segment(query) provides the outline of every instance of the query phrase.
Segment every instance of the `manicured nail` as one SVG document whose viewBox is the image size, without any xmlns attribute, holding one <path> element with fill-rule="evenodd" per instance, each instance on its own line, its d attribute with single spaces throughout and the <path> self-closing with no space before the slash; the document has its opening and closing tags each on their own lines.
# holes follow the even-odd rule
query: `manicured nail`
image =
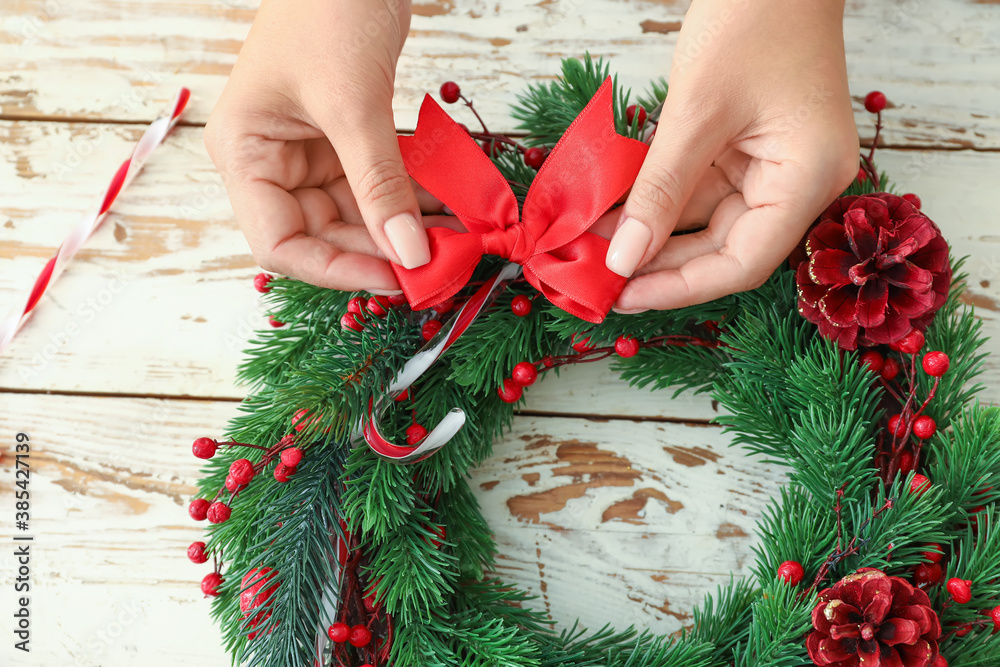
<svg viewBox="0 0 1000 667">
<path fill-rule="evenodd" d="M 652 232 L 645 224 L 634 218 L 628 217 L 614 234 L 610 242 L 606 258 L 606 266 L 612 271 L 624 277 L 631 277 L 645 253 L 652 239 Z"/>
<path fill-rule="evenodd" d="M 629 315 L 636 314 L 648 311 L 649 309 L 645 308 L 631 309 L 625 309 L 611 308 L 615 313 L 623 315 Z"/>
<path fill-rule="evenodd" d="M 404 268 L 411 269 L 421 266 L 429 262 L 430 254 L 428 242 L 425 232 L 414 216 L 408 213 L 403 213 L 390 218 L 383 227 L 385 233 L 392 247 Z"/>
<path fill-rule="evenodd" d="M 366 291 L 372 295 L 393 296 L 402 294 L 402 290 L 374 289 L 367 289 Z"/>
</svg>

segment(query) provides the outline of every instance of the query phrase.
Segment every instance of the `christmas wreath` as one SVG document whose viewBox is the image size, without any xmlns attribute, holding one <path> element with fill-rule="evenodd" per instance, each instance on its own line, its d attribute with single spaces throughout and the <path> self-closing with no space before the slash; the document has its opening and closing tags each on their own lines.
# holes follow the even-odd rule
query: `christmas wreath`
<svg viewBox="0 0 1000 667">
<path fill-rule="evenodd" d="M 921 212 L 917 196 L 893 194 L 871 151 L 862 156 L 858 179 L 816 222 L 795 254 L 761 288 L 684 309 L 628 315 L 607 312 L 624 283 L 602 265 L 607 243 L 586 228 L 619 200 L 633 182 L 667 88 L 661 80 L 636 104 L 609 79 L 605 64 L 567 59 L 560 79 L 528 89 L 512 112 L 528 135 L 521 140 L 459 126 L 428 96 L 414 136 L 399 139 L 410 174 L 456 213 L 465 229 L 431 228 L 432 263 L 418 269 L 396 271 L 405 296 L 397 298 L 337 292 L 261 273 L 254 285 L 267 296 L 273 329 L 258 335 L 239 374 L 252 390 L 223 438 L 198 438 L 192 451 L 208 462 L 189 515 L 209 522 L 207 540 L 190 545 L 189 559 L 213 566 L 201 582 L 235 663 L 252 665 L 721 667 L 818 665 L 906 667 L 1000 665 L 1000 532 L 991 527 L 1000 488 L 1000 418 L 975 400 L 982 358 L 980 324 L 959 300 L 963 279 L 937 226 Z M 635 386 L 712 392 L 726 414 L 718 418 L 740 445 L 788 468 L 789 478 L 761 518 L 753 576 L 722 587 L 694 611 L 694 625 L 671 637 L 638 630 L 555 630 L 550 618 L 526 605 L 527 595 L 493 576 L 497 548 L 465 477 L 508 426 L 525 389 L 553 368 L 610 357 L 623 378 Z M 470 103 L 450 81 L 439 92 L 445 103 Z M 865 101 L 880 123 L 886 97 L 874 92 Z M 568 164 L 577 178 L 569 187 L 555 176 Z"/>
</svg>

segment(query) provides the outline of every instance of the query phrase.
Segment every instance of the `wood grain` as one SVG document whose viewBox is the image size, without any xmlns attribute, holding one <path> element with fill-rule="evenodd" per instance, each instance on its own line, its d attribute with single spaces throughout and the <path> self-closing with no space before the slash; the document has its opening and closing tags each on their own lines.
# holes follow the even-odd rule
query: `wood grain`
<svg viewBox="0 0 1000 667">
<path fill-rule="evenodd" d="M 519 416 L 510 435 L 497 444 L 494 456 L 472 475 L 471 482 L 501 547 L 498 574 L 540 596 L 537 604 L 565 624 L 578 616 L 595 628 L 612 618 L 622 627 L 631 623 L 669 633 L 690 622 L 691 607 L 732 572 L 746 574 L 755 523 L 782 473 L 730 448 L 716 427 Z M 185 503 L 194 490 L 199 461 L 190 455 L 190 441 L 204 434 L 217 433 L 237 409 L 230 402 L 20 395 L 0 393 L 0 476 L 12 478 L 12 435 L 24 431 L 31 437 L 33 566 L 34 664 L 125 665 L 226 664 L 197 582 L 210 567 L 192 565 L 185 557 L 186 546 L 201 536 L 200 527 L 186 516 Z M 12 504 L 11 484 L 2 484 L 0 494 L 4 507 Z M 10 538 L 5 523 L 0 539 Z"/>
<path fill-rule="evenodd" d="M 13 0 L 0 19 L 0 116 L 7 118 L 151 120 L 184 84 L 192 89 L 195 97 L 184 119 L 203 124 L 220 93 L 254 15 L 257 0 L 180 0 L 173 2 L 138 0 Z M 688 1 L 563 0 L 493 3 L 482 0 L 433 0 L 415 3 L 410 36 L 399 65 L 395 105 L 397 126 L 412 129 L 421 97 L 452 78 L 474 97 L 492 130 L 511 130 L 507 107 L 528 82 L 549 80 L 558 70 L 559 58 L 580 56 L 584 51 L 610 58 L 625 84 L 641 87 L 667 71 Z M 1000 57 L 1000 8 L 995 4 L 953 0 L 919 3 L 906 0 L 855 0 L 848 3 L 845 30 L 851 84 L 862 134 L 871 137 L 871 120 L 859 103 L 870 89 L 883 89 L 892 101 L 884 140 L 891 146 L 1000 148 L 1000 89 L 996 84 L 996 63 Z"/>
<path fill-rule="evenodd" d="M 52 288 L 0 364 L 0 388 L 241 399 L 245 392 L 232 383 L 241 352 L 254 329 L 266 326 L 257 295 L 249 283 L 257 270 L 237 227 L 219 177 L 204 152 L 197 127 L 177 130 L 115 207 L 113 214 L 82 250 L 63 279 Z M 4 204 L 0 224 L 0 308 L 12 306 L 15 295 L 26 294 L 34 277 L 79 216 L 95 205 L 95 197 L 141 130 L 131 125 L 0 121 L 0 144 L 5 147 L 0 165 Z M 970 291 L 968 296 L 993 338 L 986 349 L 1000 353 L 1000 234 L 997 230 L 993 192 L 1000 154 L 971 151 L 905 151 L 882 152 L 880 162 L 904 190 L 920 193 L 927 213 L 939 223 L 957 256 L 969 256 Z M 546 380 L 530 392 L 529 410 L 570 414 L 651 416 L 684 419 L 709 419 L 715 414 L 708 398 L 685 396 L 672 402 L 666 392 L 633 391 L 616 379 L 605 364 L 573 369 L 560 379 Z M 1000 354 L 988 360 L 986 401 L 1000 400 Z"/>
</svg>

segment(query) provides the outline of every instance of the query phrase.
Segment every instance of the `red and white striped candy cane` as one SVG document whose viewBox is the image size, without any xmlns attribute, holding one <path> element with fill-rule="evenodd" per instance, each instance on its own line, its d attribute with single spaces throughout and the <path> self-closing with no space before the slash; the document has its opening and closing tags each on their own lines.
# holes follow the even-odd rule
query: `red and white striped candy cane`
<svg viewBox="0 0 1000 667">
<path fill-rule="evenodd" d="M 509 282 L 520 275 L 522 269 L 519 265 L 511 263 L 504 266 L 494 278 L 483 285 L 464 305 L 455 317 L 413 357 L 405 363 L 389 387 L 389 399 L 369 406 L 369 413 L 361 428 L 360 435 L 372 450 L 381 456 L 399 463 L 414 463 L 430 456 L 452 439 L 465 424 L 466 415 L 460 408 L 453 408 L 445 416 L 426 436 L 412 446 L 402 446 L 394 444 L 383 435 L 379 426 L 380 421 L 393 403 L 393 399 L 407 389 L 428 370 L 494 300 Z"/>
<path fill-rule="evenodd" d="M 152 153 L 164 140 L 176 123 L 190 97 L 190 90 L 182 88 L 174 102 L 169 113 L 154 120 L 139 140 L 129 158 L 123 162 L 113 177 L 102 198 L 99 209 L 81 220 L 62 243 L 56 253 L 47 263 L 36 280 L 23 308 L 16 310 L 0 323 L 0 354 L 6 348 L 19 330 L 27 322 L 46 290 L 58 277 L 80 248 L 105 219 L 118 194 L 129 185 Z"/>
</svg>

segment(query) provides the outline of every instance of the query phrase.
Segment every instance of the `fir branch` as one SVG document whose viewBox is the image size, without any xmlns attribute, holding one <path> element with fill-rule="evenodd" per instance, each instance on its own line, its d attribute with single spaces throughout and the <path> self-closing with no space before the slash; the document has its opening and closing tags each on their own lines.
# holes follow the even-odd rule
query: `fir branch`
<svg viewBox="0 0 1000 667">
<path fill-rule="evenodd" d="M 329 468 L 339 466 L 341 459 L 336 451 L 329 451 L 301 462 L 294 484 L 280 484 L 272 480 L 258 480 L 241 493 L 230 520 L 212 527 L 209 550 L 228 560 L 222 594 L 213 601 L 213 613 L 223 628 L 224 640 L 237 665 L 277 667 L 294 664 L 311 664 L 316 634 L 332 622 L 322 611 L 321 598 L 327 583 L 335 580 L 335 566 L 331 558 L 332 540 L 338 533 L 339 499 L 337 478 L 328 474 Z M 277 572 L 274 580 L 278 585 L 267 604 L 250 610 L 245 620 L 238 604 L 242 575 L 251 568 L 271 568 Z M 247 626 L 258 614 L 267 612 L 271 614 L 254 629 Z M 256 639 L 248 640 L 246 636 L 253 630 L 257 631 Z"/>
<path fill-rule="evenodd" d="M 811 627 L 811 614 L 815 601 L 812 596 L 804 598 L 800 597 L 797 589 L 780 580 L 772 580 L 763 586 L 760 596 L 752 606 L 753 618 L 747 643 L 739 646 L 734 652 L 734 666 L 739 667 L 798 667 L 809 664 L 803 637 Z"/>
<path fill-rule="evenodd" d="M 694 626 L 685 636 L 696 642 L 702 643 L 713 647 L 711 667 L 728 667 L 732 661 L 732 653 L 736 646 L 747 641 L 748 627 L 752 614 L 752 605 L 759 596 L 759 590 L 747 580 L 735 580 L 731 578 L 727 586 L 717 588 L 716 596 L 706 595 L 704 602 L 693 610 Z"/>
</svg>

